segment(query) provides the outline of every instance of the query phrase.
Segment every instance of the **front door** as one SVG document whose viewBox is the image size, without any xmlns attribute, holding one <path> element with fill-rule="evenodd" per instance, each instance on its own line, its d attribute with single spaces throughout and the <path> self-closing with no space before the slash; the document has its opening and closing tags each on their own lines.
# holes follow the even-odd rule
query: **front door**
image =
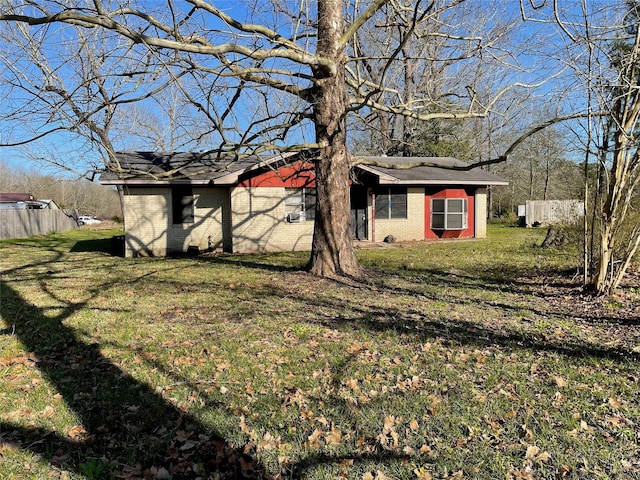
<svg viewBox="0 0 640 480">
<path fill-rule="evenodd" d="M 368 240 L 367 204 L 368 200 L 368 195 L 367 188 L 359 185 L 352 185 L 350 191 L 351 213 L 351 222 L 353 234 L 353 238 L 359 240 Z"/>
</svg>

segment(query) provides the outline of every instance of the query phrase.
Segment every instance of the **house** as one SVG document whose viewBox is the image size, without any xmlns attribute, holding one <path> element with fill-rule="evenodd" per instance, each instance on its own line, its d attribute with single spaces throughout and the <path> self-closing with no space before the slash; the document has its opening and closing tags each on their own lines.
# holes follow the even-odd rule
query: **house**
<svg viewBox="0 0 640 480">
<path fill-rule="evenodd" d="M 100 184 L 117 186 L 122 194 L 125 229 L 125 256 L 162 256 L 170 253 L 210 249 L 238 253 L 310 250 L 312 241 L 316 198 L 313 164 L 298 153 L 264 157 L 253 156 L 238 160 L 195 153 L 120 152 L 116 156 L 117 168 L 113 167 L 100 176 Z M 351 189 L 351 214 L 354 239 L 363 242 L 379 242 L 389 235 L 400 241 L 446 238 L 480 238 L 486 236 L 486 191 L 490 185 L 507 185 L 505 181 L 480 169 L 464 170 L 465 163 L 452 158 L 417 158 L 357 157 L 361 162 L 353 167 Z"/>
<path fill-rule="evenodd" d="M 19 210 L 32 209 L 40 209 L 44 206 L 35 198 L 33 194 L 27 193 L 0 193 L 0 209 L 15 209 Z"/>
</svg>

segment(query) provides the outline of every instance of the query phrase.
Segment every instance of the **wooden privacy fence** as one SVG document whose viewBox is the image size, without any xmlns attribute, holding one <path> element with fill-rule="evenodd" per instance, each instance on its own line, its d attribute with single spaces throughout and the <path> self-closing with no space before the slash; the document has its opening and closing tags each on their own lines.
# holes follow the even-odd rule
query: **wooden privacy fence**
<svg viewBox="0 0 640 480">
<path fill-rule="evenodd" d="M 11 209 L 0 210 L 0 239 L 22 238 L 54 232 L 62 232 L 78 228 L 75 220 L 67 215 L 63 210 L 45 209 L 25 209 L 23 210 Z"/>
<path fill-rule="evenodd" d="M 579 221 L 584 213 L 584 203 L 578 200 L 536 200 L 532 201 L 526 201 L 526 226 L 530 227 L 536 224 L 546 225 L 554 223 L 570 224 Z"/>
</svg>

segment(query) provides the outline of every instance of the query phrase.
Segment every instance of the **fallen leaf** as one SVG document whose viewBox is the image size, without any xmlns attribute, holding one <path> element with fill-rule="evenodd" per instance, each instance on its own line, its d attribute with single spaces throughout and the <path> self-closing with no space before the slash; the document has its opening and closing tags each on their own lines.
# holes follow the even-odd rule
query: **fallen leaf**
<svg viewBox="0 0 640 480">
<path fill-rule="evenodd" d="M 245 416 L 243 415 L 241 415 L 239 424 L 240 428 L 243 433 L 251 433 L 251 429 L 246 425 L 245 420 Z"/>
<path fill-rule="evenodd" d="M 65 455 L 55 456 L 50 459 L 50 462 L 54 465 L 59 466 L 61 465 L 70 459 L 70 455 L 68 454 L 63 454 Z"/>
<path fill-rule="evenodd" d="M 432 475 L 421 467 L 422 468 L 417 468 L 413 470 L 414 473 L 419 480 L 432 480 Z"/>
<path fill-rule="evenodd" d="M 338 445 L 341 443 L 342 435 L 340 430 L 338 429 L 333 428 L 330 432 L 325 435 L 325 440 L 326 444 L 331 445 Z"/>
<path fill-rule="evenodd" d="M 616 409 L 619 409 L 621 406 L 621 401 L 613 397 L 612 397 L 608 399 L 608 402 L 610 406 Z"/>
<path fill-rule="evenodd" d="M 308 448 L 316 449 L 321 447 L 321 441 L 323 437 L 323 432 L 319 429 L 315 429 L 312 434 L 307 437 L 307 438 L 306 444 Z"/>
<path fill-rule="evenodd" d="M 568 383 L 567 382 L 563 377 L 557 376 L 554 379 L 556 384 L 559 388 L 563 388 L 567 387 Z"/>
<path fill-rule="evenodd" d="M 356 379 L 348 379 L 345 381 L 345 385 L 350 388 L 354 390 L 358 387 L 358 380 Z"/>
<path fill-rule="evenodd" d="M 515 470 L 510 472 L 510 474 L 509 478 L 511 478 L 514 480 L 535 480 L 535 477 L 529 471 L 525 470 Z"/>
<path fill-rule="evenodd" d="M 163 467 L 162 467 L 156 472 L 155 476 L 155 480 L 168 480 L 172 478 L 172 477 L 169 471 Z"/>
<path fill-rule="evenodd" d="M 77 438 L 83 436 L 88 433 L 87 432 L 86 430 L 83 426 L 79 425 L 75 426 L 69 430 L 68 435 L 69 437 L 73 438 Z"/>
<path fill-rule="evenodd" d="M 527 449 L 526 453 L 525 458 L 529 459 L 533 459 L 535 456 L 539 454 L 540 450 L 537 446 L 530 445 Z"/>
<path fill-rule="evenodd" d="M 573 468 L 567 465 L 563 465 L 560 469 L 558 473 L 558 477 L 560 478 L 564 478 L 569 475 L 572 472 Z"/>
<path fill-rule="evenodd" d="M 545 451 L 536 457 L 535 460 L 541 462 L 546 462 L 550 460 L 551 456 L 549 453 Z"/>
<path fill-rule="evenodd" d="M 419 428 L 419 426 L 418 422 L 414 419 L 410 421 L 409 425 L 412 431 L 416 432 Z"/>
<path fill-rule="evenodd" d="M 424 444 L 420 447 L 419 451 L 420 453 L 430 455 L 428 456 L 433 456 L 433 451 L 430 446 Z"/>
<path fill-rule="evenodd" d="M 276 448 L 280 445 L 280 437 L 274 437 L 270 432 L 266 432 L 263 437 L 258 443 L 258 449 L 263 450 L 272 450 Z"/>
<path fill-rule="evenodd" d="M 42 414 L 45 418 L 50 418 L 54 416 L 55 414 L 55 408 L 54 408 L 51 406 L 47 406 L 43 409 Z"/>
</svg>

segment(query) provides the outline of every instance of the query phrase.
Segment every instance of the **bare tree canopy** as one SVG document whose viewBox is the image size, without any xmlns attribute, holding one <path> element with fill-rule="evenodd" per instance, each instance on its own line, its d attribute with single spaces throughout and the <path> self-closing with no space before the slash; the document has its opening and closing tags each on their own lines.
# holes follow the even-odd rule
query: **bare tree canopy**
<svg viewBox="0 0 640 480">
<path fill-rule="evenodd" d="M 320 275 L 361 275 L 349 230 L 348 189 L 350 156 L 348 128 L 367 137 L 374 152 L 412 155 L 423 132 L 442 132 L 443 121 L 485 122 L 465 138 L 473 138 L 474 166 L 504 162 L 515 148 L 545 126 L 586 115 L 587 102 L 570 97 L 585 52 L 574 55 L 581 42 L 577 27 L 605 16 L 580 1 L 549 5 L 526 2 L 470 2 L 463 0 L 349 2 L 341 0 L 287 2 L 254 0 L 242 6 L 199 0 L 153 2 L 95 0 L 88 2 L 0 0 L 2 85 L 7 102 L 3 102 L 0 145 L 19 146 L 62 132 L 84 140 L 84 147 L 94 155 L 90 170 L 118 169 L 113 151 L 142 144 L 160 148 L 182 148 L 222 156 L 310 150 L 317 152 L 314 159 L 318 189 L 316 219 L 310 270 Z M 539 125 L 532 125 L 528 114 L 540 95 L 556 109 Z M 511 140 L 497 142 L 493 132 L 511 130 Z M 51 159 L 55 163 L 71 168 L 73 159 Z"/>
<path fill-rule="evenodd" d="M 354 114 L 364 118 L 375 113 L 417 121 L 484 117 L 496 106 L 499 99 L 522 82 L 501 81 L 492 94 L 482 96 L 465 68 L 473 69 L 483 57 L 504 59 L 497 40 L 513 26 L 498 27 L 495 17 L 485 32 L 478 21 L 470 33 L 456 17 L 467 13 L 463 0 L 351 3 L 335 0 L 296 3 L 258 2 L 243 6 L 221 8 L 203 0 L 157 4 L 95 1 L 78 7 L 75 3 L 2 1 L 0 18 L 6 43 L 18 49 L 18 61 L 7 51 L 3 56 L 9 72 L 3 77 L 14 98 L 3 114 L 6 119 L 26 121 L 13 134 L 0 140 L 5 145 L 21 145 L 59 130 L 79 133 L 102 151 L 103 161 L 116 170 L 113 153 L 127 124 L 132 104 L 145 101 L 156 116 L 168 111 L 161 101 L 171 90 L 182 108 L 181 118 L 199 119 L 187 129 L 181 121 L 170 122 L 172 131 L 182 128 L 184 146 L 237 157 L 264 152 L 318 150 L 315 162 L 318 187 L 316 223 L 310 266 L 314 273 L 360 275 L 360 268 L 354 255 L 349 231 L 348 182 L 351 160 L 347 150 L 347 117 Z M 448 76 L 466 77 L 470 82 L 449 82 L 445 90 L 428 89 L 426 96 L 405 84 L 398 76 L 409 63 L 420 69 L 429 62 Z"/>
</svg>

